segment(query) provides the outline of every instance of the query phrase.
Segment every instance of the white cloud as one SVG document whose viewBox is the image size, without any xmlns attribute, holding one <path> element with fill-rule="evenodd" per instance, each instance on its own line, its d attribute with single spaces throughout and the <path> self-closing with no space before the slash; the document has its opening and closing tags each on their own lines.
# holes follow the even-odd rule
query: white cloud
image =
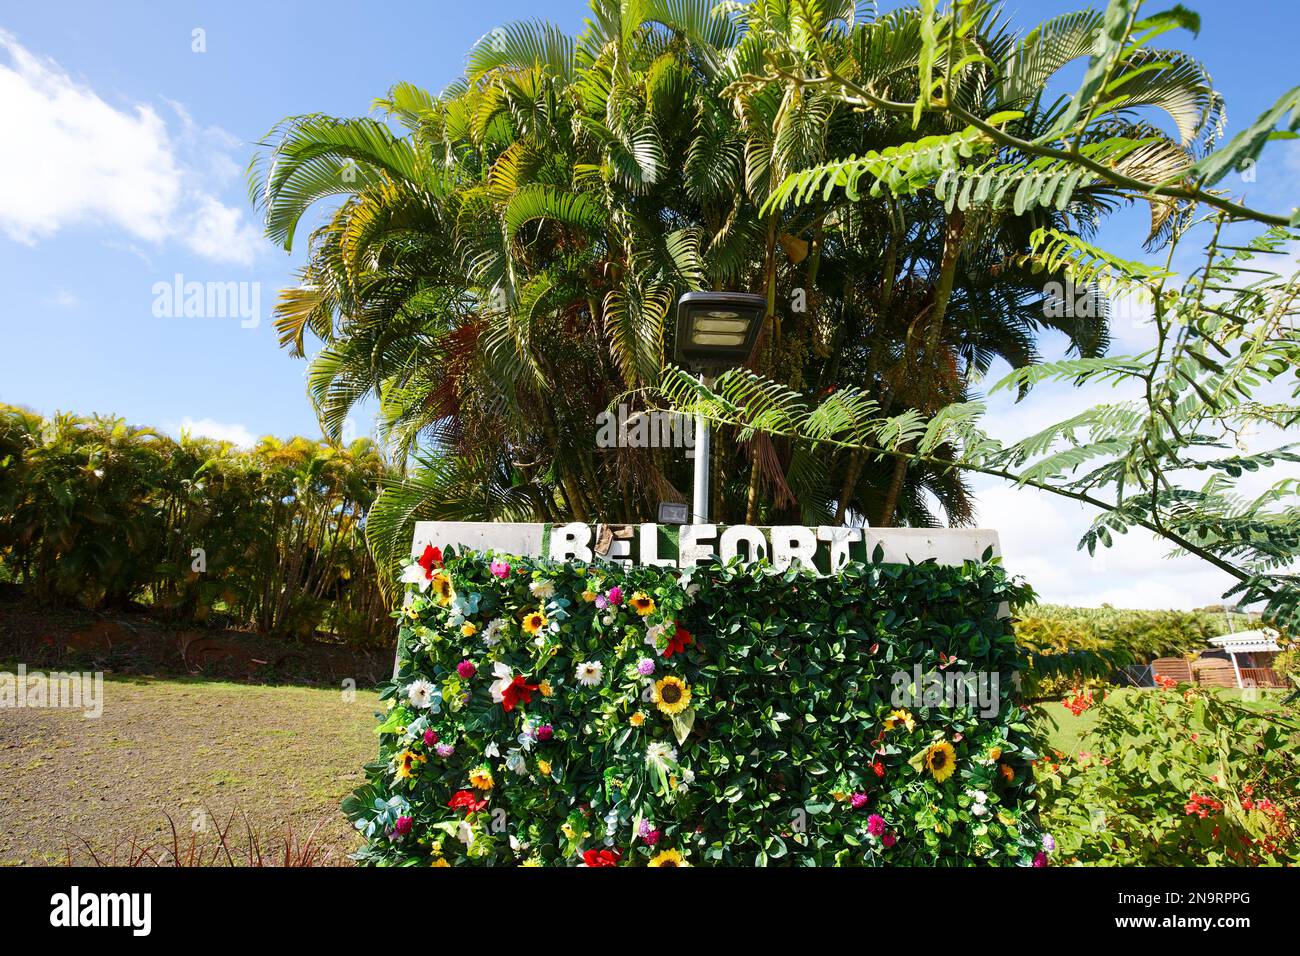
<svg viewBox="0 0 1300 956">
<path fill-rule="evenodd" d="M 66 309 L 73 309 L 78 308 L 81 304 L 81 299 L 74 293 L 65 289 L 60 289 L 46 298 L 45 302 L 50 305 Z"/>
<path fill-rule="evenodd" d="M 207 418 L 199 419 L 185 417 L 178 428 L 168 429 L 175 432 L 186 432 L 193 436 L 202 436 L 221 441 L 227 441 L 244 448 L 251 448 L 256 442 L 256 438 L 246 426 L 238 423 L 224 423 Z"/>
<path fill-rule="evenodd" d="M 30 52 L 12 35 L 0 29 L 0 127 L 5 130 L 6 147 L 0 151 L 0 230 L 11 240 L 31 245 L 72 226 L 93 225 L 117 230 L 125 240 L 156 244 L 177 239 L 201 256 L 221 262 L 250 265 L 262 241 L 256 227 L 245 220 L 242 209 L 222 203 L 211 190 L 227 184 L 237 167 L 229 153 L 239 142 L 220 129 L 199 127 L 180 104 L 171 104 L 178 117 L 179 134 L 172 136 L 164 119 L 149 104 L 120 109 L 108 103 L 90 87 L 74 79 L 58 63 Z"/>
</svg>

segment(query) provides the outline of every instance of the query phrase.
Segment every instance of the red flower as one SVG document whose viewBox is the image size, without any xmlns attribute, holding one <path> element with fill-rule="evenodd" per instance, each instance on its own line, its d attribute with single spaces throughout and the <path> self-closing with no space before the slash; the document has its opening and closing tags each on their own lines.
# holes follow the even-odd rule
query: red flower
<svg viewBox="0 0 1300 956">
<path fill-rule="evenodd" d="M 621 857 L 621 851 L 606 849 L 601 850 L 589 849 L 583 853 L 584 863 L 589 867 L 616 867 Z"/>
<path fill-rule="evenodd" d="M 669 640 L 668 644 L 663 653 L 664 658 L 670 658 L 677 653 L 684 653 L 686 647 L 694 642 L 693 636 L 684 628 L 674 622 L 676 629 L 675 633 Z"/>
<path fill-rule="evenodd" d="M 443 558 L 441 550 L 431 545 L 427 545 L 423 553 L 417 561 L 417 564 L 424 569 L 426 578 L 432 579 L 434 568 L 441 568 L 443 565 Z"/>
<path fill-rule="evenodd" d="M 448 802 L 448 806 L 453 809 L 464 808 L 467 813 L 478 812 L 487 806 L 487 799 L 477 800 L 471 790 L 461 790 L 456 792 Z"/>
<path fill-rule="evenodd" d="M 878 778 L 883 778 L 885 772 L 885 768 L 883 764 L 877 760 L 873 762 L 871 769 L 872 769 Z"/>
<path fill-rule="evenodd" d="M 526 704 L 531 702 L 533 692 L 538 690 L 539 685 L 526 683 L 523 675 L 516 675 L 509 686 L 502 691 L 502 705 L 505 712 L 511 712 L 520 701 Z"/>
</svg>

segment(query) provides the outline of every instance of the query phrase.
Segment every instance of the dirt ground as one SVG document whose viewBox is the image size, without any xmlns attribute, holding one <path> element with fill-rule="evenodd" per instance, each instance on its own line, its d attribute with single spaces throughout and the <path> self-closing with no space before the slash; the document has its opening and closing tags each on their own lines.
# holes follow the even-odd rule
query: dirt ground
<svg viewBox="0 0 1300 956">
<path fill-rule="evenodd" d="M 70 847 L 77 862 L 88 861 L 83 837 L 107 860 L 117 851 L 119 863 L 127 840 L 171 846 L 170 814 L 185 846 L 194 832 L 201 844 L 213 844 L 216 830 L 233 812 L 244 812 L 262 843 L 282 842 L 289 827 L 300 840 L 319 824 L 316 840 L 332 849 L 330 862 L 342 865 L 358 841 L 338 809 L 340 799 L 363 780 L 362 766 L 376 756 L 375 714 L 379 706 L 374 692 L 356 691 L 352 700 L 338 690 L 109 675 L 104 681 L 102 717 L 87 720 L 79 711 L 21 708 L 0 710 L 0 865 L 64 864 Z M 238 822 L 231 833 L 242 846 L 244 826 Z M 14 665 L 5 663 L 0 668 L 13 674 Z"/>
</svg>

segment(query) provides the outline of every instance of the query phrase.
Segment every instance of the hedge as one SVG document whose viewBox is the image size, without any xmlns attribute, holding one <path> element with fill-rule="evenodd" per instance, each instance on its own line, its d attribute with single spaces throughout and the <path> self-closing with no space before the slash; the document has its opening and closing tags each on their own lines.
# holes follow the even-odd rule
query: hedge
<svg viewBox="0 0 1300 956">
<path fill-rule="evenodd" d="M 963 565 L 855 563 L 833 579 L 796 567 L 779 574 L 765 564 L 675 568 L 566 565 L 533 558 L 429 549 L 403 578 L 417 583 L 401 619 L 396 679 L 381 688 L 380 759 L 366 767 L 368 783 L 345 801 L 344 810 L 367 840 L 357 860 L 382 865 L 1043 865 L 1043 836 L 1038 830 L 1029 731 L 1015 696 L 1017 651 L 1010 623 L 999 611 L 1029 593 L 992 561 Z M 918 674 L 998 674 L 996 715 L 930 698 L 900 708 L 894 695 Z"/>
</svg>

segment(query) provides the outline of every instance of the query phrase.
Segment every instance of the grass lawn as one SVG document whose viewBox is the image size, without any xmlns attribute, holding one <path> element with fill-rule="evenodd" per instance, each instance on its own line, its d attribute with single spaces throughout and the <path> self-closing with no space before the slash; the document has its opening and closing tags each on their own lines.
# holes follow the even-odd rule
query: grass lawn
<svg viewBox="0 0 1300 956">
<path fill-rule="evenodd" d="M 1097 713 L 1095 707 L 1076 716 L 1058 700 L 1039 704 L 1035 706 L 1039 719 L 1039 725 L 1045 732 L 1050 746 L 1072 755 L 1079 752 L 1083 736 L 1097 723 Z M 1263 712 L 1276 707 L 1286 691 L 1259 692 L 1259 698 L 1253 702 L 1247 702 L 1246 706 Z M 1151 689 L 1123 688 L 1110 691 L 1106 696 L 1106 700 L 1123 704 L 1126 698 L 1139 694 L 1155 692 Z M 1241 698 L 1243 691 L 1236 689 L 1216 689 L 1215 693 L 1230 697 Z"/>
<path fill-rule="evenodd" d="M 375 692 L 358 691 L 350 702 L 338 690 L 209 682 L 197 679 L 105 678 L 103 716 L 86 720 L 78 710 L 7 709 L 0 720 L 0 865 L 45 865 L 64 862 L 69 846 L 82 861 L 81 837 L 108 855 L 121 842 L 134 837 L 146 843 L 171 843 L 170 814 L 186 844 L 194 821 L 207 819 L 200 841 L 233 812 L 244 812 L 263 844 L 281 839 L 289 826 L 301 838 L 319 824 L 317 841 L 334 848 L 331 861 L 342 864 L 358 841 L 338 809 L 340 799 L 363 780 L 362 766 L 377 754 L 374 716 L 379 706 Z M 231 831 L 242 839 L 242 822 Z"/>
</svg>

